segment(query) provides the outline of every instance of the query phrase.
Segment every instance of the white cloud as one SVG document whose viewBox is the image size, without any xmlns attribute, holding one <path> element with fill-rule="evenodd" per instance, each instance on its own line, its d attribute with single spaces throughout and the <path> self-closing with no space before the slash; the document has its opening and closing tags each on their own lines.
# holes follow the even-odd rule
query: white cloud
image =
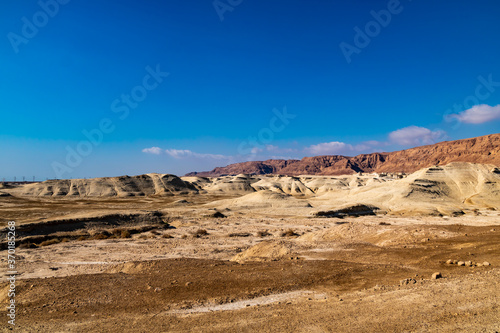
<svg viewBox="0 0 500 333">
<path fill-rule="evenodd" d="M 170 156 L 177 159 L 191 158 L 206 159 L 214 159 L 218 160 L 223 159 L 229 159 L 232 157 L 216 154 L 209 154 L 197 153 L 190 150 L 169 149 L 163 150 L 158 147 L 153 147 L 149 148 L 142 149 L 142 152 L 150 154 L 159 155 L 165 153 Z"/>
<path fill-rule="evenodd" d="M 158 147 L 152 147 L 150 148 L 146 148 L 142 150 L 142 152 L 150 154 L 160 155 L 162 153 L 162 149 Z"/>
<path fill-rule="evenodd" d="M 375 146 L 380 146 L 385 144 L 385 143 L 373 140 L 369 141 L 365 141 L 355 145 L 349 144 L 342 142 L 337 142 L 339 141 L 321 143 L 304 148 L 304 151 L 310 154 L 317 155 L 326 155 L 353 154 L 357 154 L 365 152 L 371 152 Z"/>
<path fill-rule="evenodd" d="M 432 144 L 437 142 L 443 137 L 445 133 L 440 130 L 432 131 L 429 129 L 423 127 L 413 126 L 408 127 L 404 128 L 394 131 L 389 134 L 389 138 L 392 143 L 394 143 L 405 146 L 409 145 L 413 145 Z"/>
<path fill-rule="evenodd" d="M 500 104 L 495 106 L 491 106 L 484 104 L 476 105 L 469 109 L 457 114 L 450 115 L 449 118 L 454 118 L 458 119 L 461 123 L 476 124 L 480 124 L 491 121 L 495 120 L 500 119 Z"/>
<path fill-rule="evenodd" d="M 263 151 L 263 150 L 257 147 L 253 147 L 251 150 L 251 154 L 255 155 L 256 154 L 257 154 Z"/>
<path fill-rule="evenodd" d="M 166 149 L 165 152 L 172 157 L 178 159 L 188 158 L 192 157 L 202 159 L 228 159 L 229 157 L 227 156 L 215 154 L 207 154 L 197 153 L 190 150 L 167 149 Z"/>
<path fill-rule="evenodd" d="M 341 142 L 335 141 L 334 142 L 330 142 L 315 144 L 317 145 L 312 145 L 304 149 L 307 152 L 316 155 L 321 155 L 338 154 L 349 151 L 352 151 L 353 149 L 352 145 Z"/>
<path fill-rule="evenodd" d="M 270 145 L 266 145 L 266 150 L 270 152 L 277 151 L 279 151 L 279 147 L 278 146 Z"/>
</svg>

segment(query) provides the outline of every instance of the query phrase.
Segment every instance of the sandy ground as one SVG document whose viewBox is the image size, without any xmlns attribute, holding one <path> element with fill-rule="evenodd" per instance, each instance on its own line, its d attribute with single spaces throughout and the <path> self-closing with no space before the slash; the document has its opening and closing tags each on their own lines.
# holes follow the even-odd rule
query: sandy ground
<svg viewBox="0 0 500 333">
<path fill-rule="evenodd" d="M 380 215 L 337 218 L 318 218 L 311 214 L 315 207 L 293 204 L 274 207 L 227 205 L 242 196 L 188 195 L 182 196 L 84 199 L 0 197 L 0 215 L 16 221 L 19 230 L 23 230 L 16 253 L 18 276 L 16 288 L 17 316 L 15 329 L 8 324 L 5 310 L 8 288 L 6 282 L 7 250 L 0 251 L 1 268 L 0 301 L 2 305 L 0 331 L 41 332 L 187 332 L 439 332 L 498 332 L 500 328 L 500 288 L 500 216 L 498 211 L 489 207 L 466 210 L 463 216 Z M 130 238 L 123 238 L 112 233 L 116 230 L 131 230 Z M 441 278 L 433 279 L 432 274 L 441 273 Z"/>
</svg>

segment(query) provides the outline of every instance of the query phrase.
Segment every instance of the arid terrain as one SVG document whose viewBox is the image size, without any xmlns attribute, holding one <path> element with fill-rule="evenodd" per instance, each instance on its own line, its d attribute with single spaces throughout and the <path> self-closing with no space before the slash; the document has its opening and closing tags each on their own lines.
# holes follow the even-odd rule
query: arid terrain
<svg viewBox="0 0 500 333">
<path fill-rule="evenodd" d="M 0 202 L 2 279 L 0 301 L 6 306 L 8 286 L 5 282 L 7 221 L 16 221 L 17 243 L 16 330 L 24 332 L 208 332 L 498 332 L 500 327 L 500 171 L 496 164 L 457 163 L 427 167 L 406 175 L 401 173 L 297 176 L 240 174 L 235 176 L 205 177 L 150 174 L 143 176 L 49 181 L 19 186 L 2 184 Z M 5 319 L 0 324 L 3 331 L 11 330 Z"/>
</svg>

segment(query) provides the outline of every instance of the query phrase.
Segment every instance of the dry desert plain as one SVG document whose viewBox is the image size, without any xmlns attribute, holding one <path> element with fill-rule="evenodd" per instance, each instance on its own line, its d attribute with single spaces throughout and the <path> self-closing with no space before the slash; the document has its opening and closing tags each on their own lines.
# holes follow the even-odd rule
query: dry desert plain
<svg viewBox="0 0 500 333">
<path fill-rule="evenodd" d="M 423 169 L 403 177 L 392 175 L 309 176 L 243 175 L 206 178 L 154 174 L 81 180 L 55 180 L 19 186 L 0 185 L 0 210 L 2 282 L 0 286 L 1 331 L 40 332 L 440 332 L 499 332 L 500 322 L 500 170 L 492 165 L 452 163 Z M 10 220 L 16 221 L 17 243 L 16 327 L 9 326 L 5 310 L 8 300 L 6 226 Z"/>
</svg>

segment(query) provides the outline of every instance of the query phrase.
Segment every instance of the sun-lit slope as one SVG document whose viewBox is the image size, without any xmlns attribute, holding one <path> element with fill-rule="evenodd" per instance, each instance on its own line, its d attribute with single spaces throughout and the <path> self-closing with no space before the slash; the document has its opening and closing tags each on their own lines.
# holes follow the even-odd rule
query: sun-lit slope
<svg viewBox="0 0 500 333">
<path fill-rule="evenodd" d="M 186 177 L 182 178 L 191 181 L 195 181 L 197 186 L 202 190 L 210 194 L 233 195 L 243 195 L 249 193 L 255 192 L 255 189 L 250 185 L 258 180 L 247 175 L 240 174 L 236 176 L 231 176 L 212 178 Z"/>
<path fill-rule="evenodd" d="M 414 173 L 403 179 L 380 183 L 372 182 L 363 186 L 353 187 L 349 190 L 337 192 L 330 192 L 320 196 L 312 201 L 313 205 L 319 205 L 323 208 L 349 204 L 369 204 L 394 213 L 450 214 L 459 213 L 462 209 L 473 208 L 500 208 L 500 172 L 495 166 L 469 163 L 452 163 L 444 166 L 425 168 Z"/>
<path fill-rule="evenodd" d="M 278 193 L 266 190 L 264 190 L 244 195 L 235 199 L 227 199 L 215 201 L 208 204 L 206 206 L 215 207 L 222 209 L 228 208 L 231 209 L 248 209 L 271 208 L 281 208 L 285 209 L 290 208 L 311 208 L 310 204 L 305 199 L 298 199 L 288 194 L 282 193 Z"/>
<path fill-rule="evenodd" d="M 310 189 L 297 177 L 277 176 L 272 177 L 261 177 L 259 181 L 252 184 L 252 187 L 259 191 L 265 190 L 295 195 L 312 195 L 315 193 Z"/>
</svg>

